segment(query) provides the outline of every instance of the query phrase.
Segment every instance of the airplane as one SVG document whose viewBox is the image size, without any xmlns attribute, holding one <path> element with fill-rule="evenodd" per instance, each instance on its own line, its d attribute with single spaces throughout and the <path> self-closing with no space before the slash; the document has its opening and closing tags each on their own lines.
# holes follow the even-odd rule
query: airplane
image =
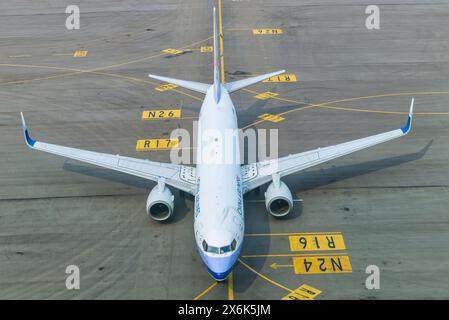
<svg viewBox="0 0 449 320">
<path fill-rule="evenodd" d="M 154 181 L 158 184 L 150 191 L 146 204 L 146 213 L 155 221 L 164 221 L 171 217 L 174 210 L 174 196 L 168 187 L 173 187 L 194 196 L 194 233 L 197 250 L 210 274 L 216 281 L 225 281 L 238 260 L 244 239 L 244 217 L 243 198 L 245 194 L 265 184 L 270 183 L 264 194 L 266 208 L 269 214 L 277 218 L 285 216 L 291 212 L 294 202 L 291 191 L 280 178 L 372 146 L 407 135 L 411 129 L 414 101 L 412 97 L 408 118 L 405 126 L 398 129 L 343 143 L 269 160 L 244 165 L 237 161 L 224 164 L 198 162 L 195 167 L 180 164 L 166 163 L 77 149 L 38 141 L 31 138 L 22 111 L 21 117 L 25 142 L 30 148 L 72 159 Z M 220 52 L 216 10 L 214 6 L 213 13 L 213 36 L 214 54 L 213 85 L 164 77 L 150 74 L 149 77 L 201 93 L 205 95 L 199 116 L 197 154 L 199 159 L 202 147 L 210 149 L 211 141 L 202 141 L 202 134 L 211 129 L 220 134 L 227 130 L 238 130 L 237 116 L 230 94 L 236 91 L 285 72 L 284 70 L 226 83 L 220 77 Z M 239 152 L 238 146 L 232 152 Z"/>
</svg>

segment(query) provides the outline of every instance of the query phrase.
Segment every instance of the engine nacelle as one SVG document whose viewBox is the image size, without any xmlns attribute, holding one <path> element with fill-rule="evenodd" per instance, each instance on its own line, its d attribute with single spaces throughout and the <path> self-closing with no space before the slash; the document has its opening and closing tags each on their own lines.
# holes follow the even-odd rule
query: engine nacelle
<svg viewBox="0 0 449 320">
<path fill-rule="evenodd" d="M 158 182 L 158 185 L 153 188 L 149 195 L 147 199 L 146 208 L 147 214 L 153 219 L 157 221 L 162 221 L 166 220 L 172 216 L 174 209 L 174 197 L 170 190 L 165 185 L 164 181 L 162 180 Z"/>
<path fill-rule="evenodd" d="M 273 216 L 278 218 L 285 216 L 290 213 L 293 208 L 293 198 L 290 190 L 285 183 L 281 182 L 279 175 L 273 175 L 273 182 L 270 184 L 265 193 L 265 203 L 267 211 Z"/>
</svg>

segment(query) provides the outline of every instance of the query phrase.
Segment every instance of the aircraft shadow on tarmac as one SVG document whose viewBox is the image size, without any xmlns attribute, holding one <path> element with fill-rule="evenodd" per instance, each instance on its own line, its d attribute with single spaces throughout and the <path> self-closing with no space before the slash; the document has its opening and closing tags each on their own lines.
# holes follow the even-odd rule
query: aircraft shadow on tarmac
<svg viewBox="0 0 449 320">
<path fill-rule="evenodd" d="M 334 167 L 303 172 L 283 178 L 284 182 L 288 185 L 291 190 L 293 195 L 329 184 L 400 165 L 420 159 L 425 156 L 434 141 L 432 140 L 419 151 L 398 156 L 385 158 L 351 165 Z M 261 202 L 266 186 L 260 191 L 255 190 L 247 195 L 247 200 L 259 200 L 259 202 L 253 202 L 247 201 L 246 206 L 254 206 L 261 209 L 251 210 L 246 209 L 246 233 L 251 233 L 266 234 L 270 233 L 269 219 L 275 219 L 266 212 L 264 202 Z M 271 237 L 246 237 L 242 255 L 263 254 L 269 254 Z M 252 272 L 240 264 L 234 272 L 234 290 L 237 292 L 245 292 L 251 285 L 257 276 Z M 287 216 L 283 218 L 289 225 L 302 214 L 302 203 L 295 202 L 293 211 Z M 254 269 L 259 272 L 265 264 L 266 258 L 262 257 L 244 261 Z"/>
<path fill-rule="evenodd" d="M 354 177 L 401 165 L 409 162 L 421 159 L 432 145 L 433 139 L 419 151 L 412 153 L 365 162 L 356 164 L 302 172 L 283 179 L 291 190 L 295 194 Z M 66 161 L 63 166 L 64 170 L 127 185 L 149 191 L 156 183 L 141 178 L 110 170 L 73 163 Z M 270 233 L 269 219 L 275 219 L 266 212 L 263 200 L 263 195 L 267 185 L 259 190 L 252 191 L 246 197 L 246 233 Z M 244 292 L 251 286 L 257 275 L 240 264 L 234 269 L 234 288 L 236 292 Z M 271 237 L 247 237 L 244 246 L 242 255 L 255 254 L 265 254 L 269 253 Z M 175 223 L 185 218 L 189 212 L 186 201 L 193 201 L 193 196 L 175 190 L 175 204 L 176 212 L 167 223 Z M 302 214 L 302 206 L 301 202 L 295 202 L 293 211 L 283 219 L 290 224 Z M 252 268 L 259 272 L 265 264 L 266 258 L 252 259 L 250 264 Z M 261 209 L 248 210 L 248 206 L 254 206 Z"/>
<path fill-rule="evenodd" d="M 142 178 L 111 170 L 77 163 L 72 163 L 72 160 L 66 160 L 63 166 L 64 170 L 71 172 L 101 179 L 122 184 L 144 190 L 148 191 L 142 194 L 146 196 L 141 200 L 146 203 L 146 197 L 153 187 L 156 186 L 156 183 Z M 187 200 L 193 201 L 194 197 L 174 188 L 170 188 L 175 197 L 175 202 L 174 204 L 175 208 L 173 216 L 169 219 L 158 223 L 165 224 L 172 224 L 182 220 L 186 217 L 190 210 L 186 204 Z"/>
</svg>

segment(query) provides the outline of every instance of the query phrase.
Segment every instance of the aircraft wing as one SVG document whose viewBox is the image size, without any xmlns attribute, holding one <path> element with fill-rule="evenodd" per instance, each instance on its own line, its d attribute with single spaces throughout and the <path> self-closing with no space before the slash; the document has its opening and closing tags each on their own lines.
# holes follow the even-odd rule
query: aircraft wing
<svg viewBox="0 0 449 320">
<path fill-rule="evenodd" d="M 413 112 L 414 99 L 412 99 L 408 119 L 405 127 L 387 132 L 348 142 L 291 155 L 276 159 L 263 161 L 247 165 L 242 166 L 242 170 L 243 192 L 246 193 L 268 182 L 272 181 L 274 175 L 278 174 L 280 177 L 288 175 L 349 154 L 361 150 L 374 146 L 378 144 L 404 136 L 410 132 Z"/>
<path fill-rule="evenodd" d="M 51 144 L 33 140 L 30 136 L 22 113 L 21 112 L 22 123 L 25 140 L 27 144 L 30 148 L 61 156 L 87 163 L 151 180 L 156 182 L 162 178 L 167 184 L 176 188 L 182 190 L 191 194 L 195 194 L 195 183 L 196 177 L 195 168 L 186 166 L 167 163 L 163 163 L 140 159 L 90 151 Z"/>
</svg>

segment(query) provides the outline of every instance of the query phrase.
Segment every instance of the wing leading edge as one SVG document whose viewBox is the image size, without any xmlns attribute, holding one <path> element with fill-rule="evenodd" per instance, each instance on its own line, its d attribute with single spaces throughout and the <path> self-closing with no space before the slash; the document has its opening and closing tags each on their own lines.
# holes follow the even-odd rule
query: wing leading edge
<svg viewBox="0 0 449 320">
<path fill-rule="evenodd" d="M 163 163 L 140 159 L 90 151 L 51 144 L 38 141 L 32 139 L 27 128 L 23 114 L 21 113 L 23 132 L 26 143 L 30 148 L 61 156 L 102 167 L 158 182 L 163 177 L 167 184 L 191 194 L 195 193 L 195 168 L 186 166 L 167 163 Z"/>
<path fill-rule="evenodd" d="M 320 148 L 305 152 L 291 155 L 276 159 L 263 161 L 243 166 L 242 172 L 251 173 L 243 176 L 243 192 L 246 193 L 266 183 L 271 181 L 274 174 L 278 174 L 282 177 L 293 173 L 298 172 L 317 165 L 376 145 L 381 143 L 401 137 L 408 134 L 411 129 L 413 114 L 414 99 L 412 97 L 408 119 L 406 125 L 402 128 L 356 140 L 327 147 Z"/>
</svg>

